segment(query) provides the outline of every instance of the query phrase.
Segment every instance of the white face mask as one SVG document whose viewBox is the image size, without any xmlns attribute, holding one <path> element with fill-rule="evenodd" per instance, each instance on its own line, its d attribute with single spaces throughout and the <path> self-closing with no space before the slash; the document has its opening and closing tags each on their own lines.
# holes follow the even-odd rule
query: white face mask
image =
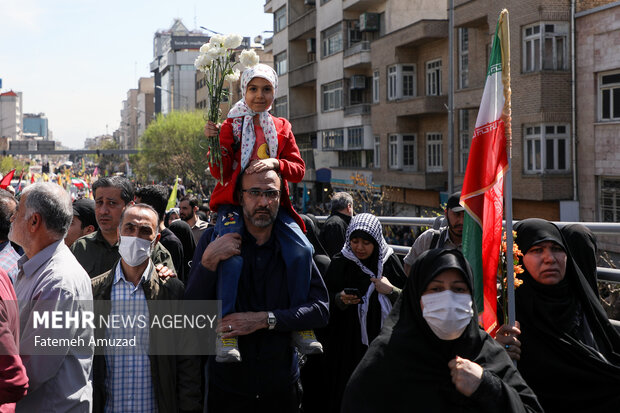
<svg viewBox="0 0 620 413">
<path fill-rule="evenodd" d="M 150 257 L 152 243 L 149 241 L 141 238 L 129 236 L 121 236 L 120 239 L 119 252 L 123 260 L 130 266 L 135 267 L 141 264 Z"/>
<path fill-rule="evenodd" d="M 421 299 L 424 307 L 423 312 L 423 316 L 431 329 L 441 340 L 455 340 L 461 335 L 473 317 L 472 298 L 470 294 L 456 293 L 446 290 L 441 292 L 423 295 Z"/>
</svg>

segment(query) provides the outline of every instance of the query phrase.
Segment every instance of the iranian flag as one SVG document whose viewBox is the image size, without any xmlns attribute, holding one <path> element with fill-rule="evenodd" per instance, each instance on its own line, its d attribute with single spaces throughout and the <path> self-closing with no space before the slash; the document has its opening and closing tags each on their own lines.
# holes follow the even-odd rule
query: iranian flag
<svg viewBox="0 0 620 413">
<path fill-rule="evenodd" d="M 477 308 L 480 314 L 480 322 L 488 333 L 493 333 L 498 329 L 497 312 L 497 276 L 502 228 L 504 175 L 508 169 L 507 143 L 510 136 L 510 92 L 508 11 L 503 9 L 498 20 L 481 103 L 472 140 L 463 187 L 461 193 L 461 203 L 466 210 L 464 219 L 462 245 L 464 254 L 474 271 L 474 294 Z"/>
</svg>

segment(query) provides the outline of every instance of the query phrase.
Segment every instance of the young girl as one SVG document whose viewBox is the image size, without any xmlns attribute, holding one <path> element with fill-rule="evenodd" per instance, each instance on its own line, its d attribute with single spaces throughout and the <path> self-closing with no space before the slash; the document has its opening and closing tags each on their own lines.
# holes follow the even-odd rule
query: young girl
<svg viewBox="0 0 620 413">
<path fill-rule="evenodd" d="M 287 181 L 300 182 L 305 174 L 305 166 L 295 141 L 290 122 L 283 118 L 277 118 L 269 114 L 277 88 L 277 74 L 270 66 L 259 64 L 244 71 L 241 80 L 243 98 L 232 107 L 225 122 L 221 126 L 219 137 L 222 150 L 222 183 L 218 182 L 210 197 L 210 209 L 218 213 L 214 236 L 232 232 L 241 233 L 243 229 L 242 213 L 234 196 L 237 179 L 241 172 L 254 173 L 272 169 L 280 173 L 283 182 L 279 213 L 274 228 L 276 236 L 279 240 L 286 268 L 291 305 L 299 305 L 307 299 L 312 261 L 312 248 L 302 231 L 305 227 L 302 220 L 293 208 L 289 197 Z M 238 285 L 242 267 L 242 256 L 233 256 L 218 267 L 218 297 L 222 302 L 222 316 L 234 312 Z M 316 339 L 312 331 L 293 332 L 293 341 L 303 354 L 322 353 L 322 346 Z M 218 339 L 216 361 L 223 362 L 240 361 L 237 338 L 229 339 Z M 217 127 L 212 121 L 205 126 L 205 135 L 217 136 Z M 220 180 L 220 165 L 210 164 L 210 172 L 216 180 Z"/>
</svg>

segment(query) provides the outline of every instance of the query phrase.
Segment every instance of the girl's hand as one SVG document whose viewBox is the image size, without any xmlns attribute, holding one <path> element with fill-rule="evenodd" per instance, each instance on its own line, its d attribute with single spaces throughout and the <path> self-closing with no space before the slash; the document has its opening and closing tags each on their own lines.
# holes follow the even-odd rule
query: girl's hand
<svg viewBox="0 0 620 413">
<path fill-rule="evenodd" d="M 268 159 L 255 160 L 250 163 L 245 172 L 249 174 L 263 172 L 268 170 L 272 170 L 279 171 L 279 161 L 274 158 L 266 158 Z"/>
<path fill-rule="evenodd" d="M 381 277 L 380 279 L 375 277 L 371 277 L 370 279 L 372 283 L 373 282 L 378 293 L 385 295 L 387 295 L 391 294 L 394 288 L 392 284 L 390 282 L 386 277 Z"/>
<path fill-rule="evenodd" d="M 205 131 L 204 129 L 205 136 L 210 137 L 217 137 L 218 135 L 220 124 L 217 124 L 217 125 L 213 122 L 212 121 L 208 121 L 205 126 Z"/>
</svg>

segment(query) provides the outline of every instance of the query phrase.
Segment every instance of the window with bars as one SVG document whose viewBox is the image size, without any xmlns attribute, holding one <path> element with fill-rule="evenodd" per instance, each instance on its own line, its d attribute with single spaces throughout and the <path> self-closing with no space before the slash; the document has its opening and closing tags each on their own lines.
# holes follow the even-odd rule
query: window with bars
<svg viewBox="0 0 620 413">
<path fill-rule="evenodd" d="M 286 73 L 287 71 L 287 52 L 285 51 L 274 56 L 274 62 L 275 70 L 278 75 L 282 75 Z"/>
<path fill-rule="evenodd" d="M 620 222 L 620 179 L 605 178 L 601 178 L 600 181 L 599 197 L 600 209 L 600 219 L 604 222 Z"/>
<path fill-rule="evenodd" d="M 355 168 L 362 168 L 362 156 L 365 151 L 342 151 L 338 153 L 338 167 Z"/>
<path fill-rule="evenodd" d="M 524 153 L 524 173 L 565 172 L 569 170 L 569 146 L 568 125 L 542 124 L 541 125 L 525 126 Z"/>
<path fill-rule="evenodd" d="M 343 84 L 342 80 L 334 82 L 322 86 L 323 107 L 323 111 L 328 111 L 341 109 L 343 106 Z"/>
<path fill-rule="evenodd" d="M 275 99 L 274 108 L 274 116 L 288 118 L 288 113 L 287 96 L 286 96 Z"/>
<path fill-rule="evenodd" d="M 321 32 L 322 46 L 322 57 L 326 57 L 334 54 L 339 52 L 343 50 L 343 37 L 342 28 L 340 23 L 339 23 Z"/>
<path fill-rule="evenodd" d="M 615 72 L 599 74 L 599 108 L 598 112 L 599 116 L 599 120 L 603 121 L 620 120 L 620 72 Z"/>
<path fill-rule="evenodd" d="M 442 134 L 438 133 L 427 133 L 426 137 L 427 139 L 426 145 L 427 157 L 427 172 L 440 172 L 443 170 L 442 141 Z"/>
<path fill-rule="evenodd" d="M 279 32 L 285 28 L 287 23 L 286 12 L 286 6 L 284 6 L 274 12 L 274 32 Z"/>
<path fill-rule="evenodd" d="M 460 27 L 458 32 L 459 34 L 459 51 L 458 49 L 459 57 L 459 88 L 463 89 L 468 87 L 468 83 L 469 61 L 469 49 L 468 28 L 464 27 Z"/>
<path fill-rule="evenodd" d="M 437 96 L 441 95 L 441 59 L 437 60 L 426 62 L 426 73 L 427 85 L 426 91 L 427 96 Z"/>
<path fill-rule="evenodd" d="M 523 72 L 533 72 L 543 70 L 568 70 L 568 23 L 538 23 L 523 28 Z"/>
<path fill-rule="evenodd" d="M 344 134 L 343 129 L 332 129 L 330 130 L 326 130 L 322 132 L 323 142 L 322 149 L 344 149 Z"/>
<path fill-rule="evenodd" d="M 469 112 L 467 109 L 459 110 L 459 131 L 460 143 L 459 141 L 460 149 L 460 173 L 464 174 L 466 170 L 470 147 L 471 134 L 469 128 Z"/>
<path fill-rule="evenodd" d="M 363 145 L 363 127 L 352 127 L 347 129 L 347 149 L 361 149 Z"/>
</svg>

